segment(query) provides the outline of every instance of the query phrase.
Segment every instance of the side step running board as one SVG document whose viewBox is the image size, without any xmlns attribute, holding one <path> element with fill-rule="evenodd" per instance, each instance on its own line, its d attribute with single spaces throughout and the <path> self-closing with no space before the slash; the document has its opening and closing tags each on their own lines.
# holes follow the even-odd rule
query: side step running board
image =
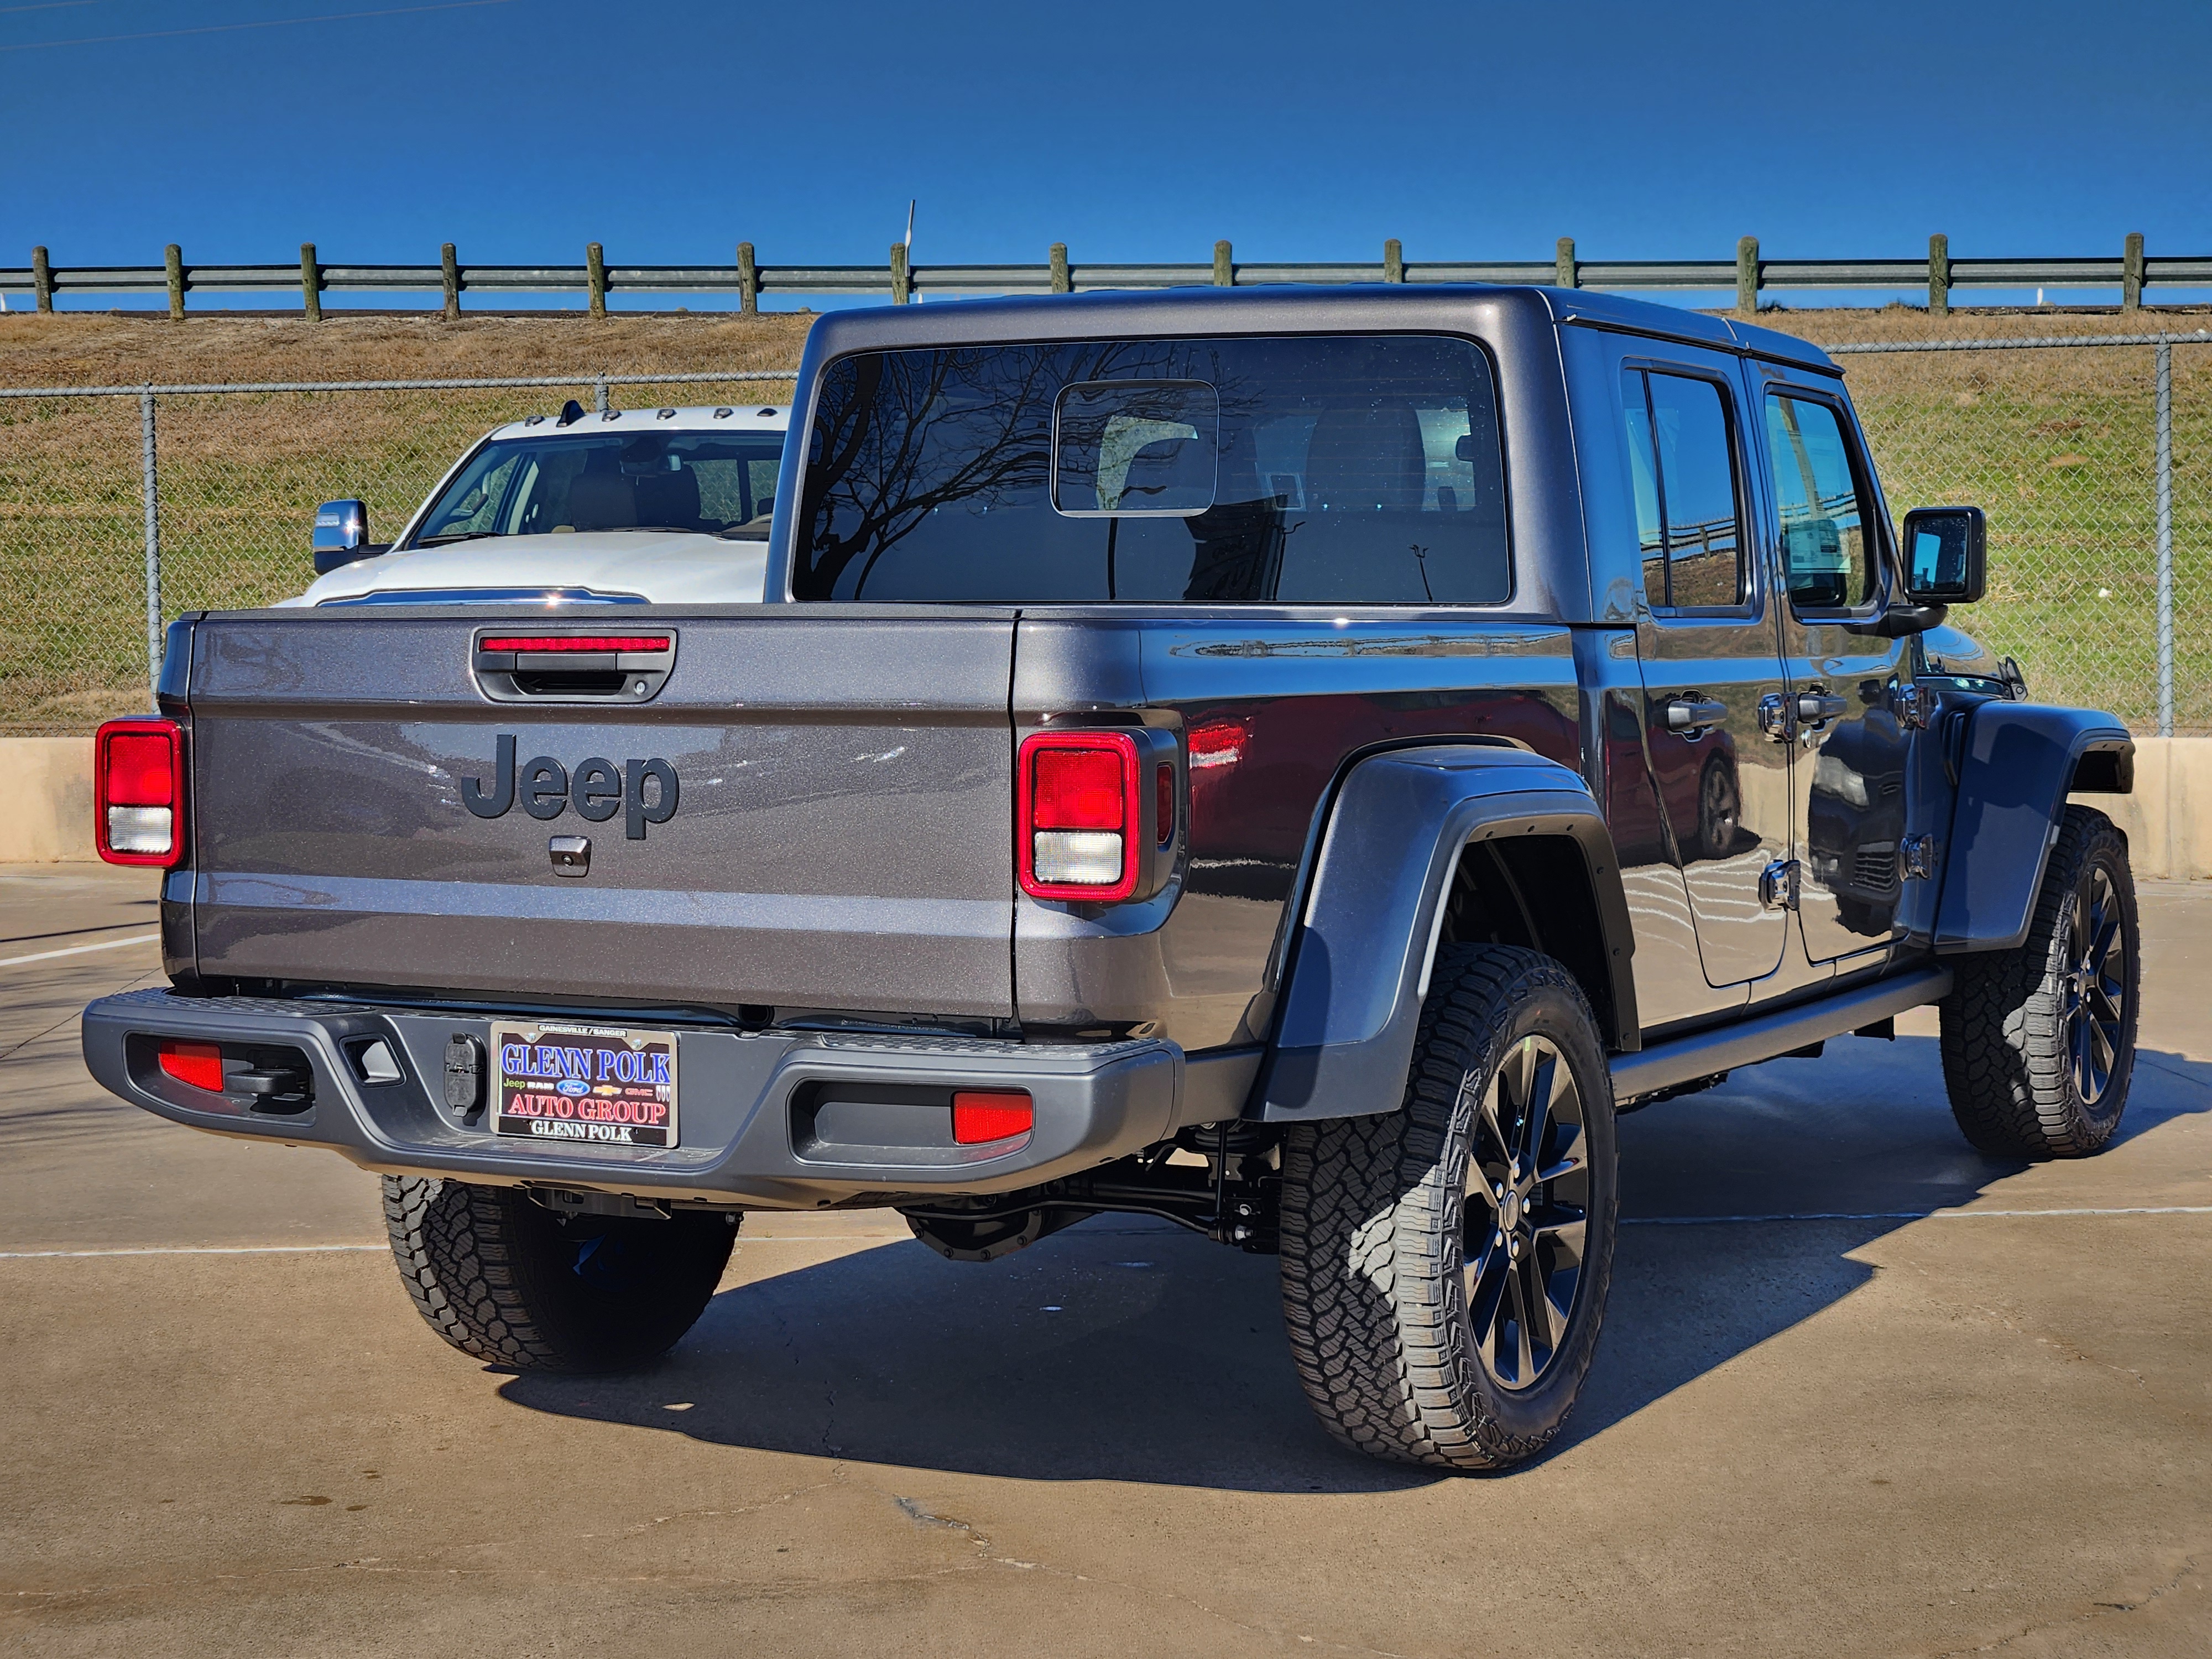
<svg viewBox="0 0 2212 1659">
<path fill-rule="evenodd" d="M 1626 1101 L 1784 1054 L 1943 998 L 1952 988 L 1952 972 L 1946 967 L 1922 968 L 1843 993 L 1615 1057 L 1611 1066 L 1615 1098 Z"/>
</svg>

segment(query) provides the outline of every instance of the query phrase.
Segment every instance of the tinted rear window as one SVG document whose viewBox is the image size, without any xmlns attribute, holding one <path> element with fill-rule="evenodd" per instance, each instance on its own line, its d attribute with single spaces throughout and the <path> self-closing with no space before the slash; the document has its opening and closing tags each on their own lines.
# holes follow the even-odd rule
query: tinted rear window
<svg viewBox="0 0 2212 1659">
<path fill-rule="evenodd" d="M 1447 337 L 1389 337 L 1055 343 L 861 354 L 836 362 L 823 374 L 811 443 L 793 585 L 797 599 L 1036 604 L 1100 602 L 1502 603 L 1512 591 L 1495 386 L 1487 359 L 1472 343 Z"/>
</svg>

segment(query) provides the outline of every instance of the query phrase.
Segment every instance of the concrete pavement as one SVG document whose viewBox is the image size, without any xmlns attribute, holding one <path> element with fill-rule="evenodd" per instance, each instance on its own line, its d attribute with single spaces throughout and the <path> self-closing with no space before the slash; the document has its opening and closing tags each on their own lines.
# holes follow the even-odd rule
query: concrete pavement
<svg viewBox="0 0 2212 1659">
<path fill-rule="evenodd" d="M 612 1647 L 817 1653 L 1950 1654 L 2198 1656 L 2212 1643 L 2212 887 L 2146 885 L 2146 1049 L 2121 1144 L 2098 1160 L 2019 1169 L 1972 1153 L 1944 1109 L 1929 1014 L 1903 1020 L 1896 1044 L 1852 1039 L 1624 1119 L 1624 1239 L 1593 1387 L 1559 1451 L 1504 1478 L 1442 1480 L 1340 1453 L 1309 1417 L 1284 1351 L 1273 1266 L 1143 1222 L 1102 1218 L 991 1267 L 946 1264 L 882 1217 L 749 1218 L 720 1295 L 669 1362 L 642 1378 L 552 1380 L 491 1371 L 443 1347 L 416 1318 L 382 1254 L 374 1181 L 326 1154 L 196 1136 L 108 1101 L 82 1073 L 73 1014 L 91 995 L 158 977 L 150 944 L 47 956 L 150 933 L 150 878 L 77 866 L 0 872 L 0 1389 L 9 1431 L 0 1475 L 0 1638 L 18 1653 L 586 1653 Z"/>
</svg>

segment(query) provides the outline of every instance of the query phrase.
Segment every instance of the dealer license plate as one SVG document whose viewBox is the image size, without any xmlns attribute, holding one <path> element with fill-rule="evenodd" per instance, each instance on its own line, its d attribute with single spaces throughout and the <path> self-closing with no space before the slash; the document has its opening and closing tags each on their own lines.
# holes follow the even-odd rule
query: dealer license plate
<svg viewBox="0 0 2212 1659">
<path fill-rule="evenodd" d="M 498 1134 L 583 1146 L 672 1147 L 678 1144 L 678 1045 L 676 1033 L 567 1024 L 495 1023 L 489 1036 L 497 1067 L 492 1125 Z"/>
</svg>

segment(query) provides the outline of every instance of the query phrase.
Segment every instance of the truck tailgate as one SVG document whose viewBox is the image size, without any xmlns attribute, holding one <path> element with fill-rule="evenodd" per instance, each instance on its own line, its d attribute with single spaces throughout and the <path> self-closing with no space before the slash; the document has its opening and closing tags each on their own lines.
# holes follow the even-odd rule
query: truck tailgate
<svg viewBox="0 0 2212 1659">
<path fill-rule="evenodd" d="M 742 1004 L 980 1016 L 1012 1015 L 1011 613 L 779 605 L 680 615 L 624 606 L 617 618 L 398 610 L 212 615 L 196 627 L 190 680 L 194 923 L 201 975 L 399 988 L 500 998 L 726 1006 Z M 474 650 L 488 621 L 505 633 L 673 633 L 674 665 L 649 702 L 580 705 L 573 696 L 495 702 L 480 687 Z M 579 836 L 591 841 L 587 873 L 556 873 L 551 842 Z M 497 815 L 501 751 L 512 748 L 514 799 Z"/>
</svg>

